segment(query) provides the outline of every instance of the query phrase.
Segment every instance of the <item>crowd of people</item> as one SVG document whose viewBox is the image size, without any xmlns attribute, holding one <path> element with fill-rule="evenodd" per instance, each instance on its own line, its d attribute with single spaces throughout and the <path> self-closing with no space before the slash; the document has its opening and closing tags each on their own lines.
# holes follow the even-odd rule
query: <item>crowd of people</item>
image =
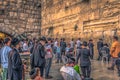
<svg viewBox="0 0 120 80">
<path fill-rule="evenodd" d="M 39 39 L 34 38 L 33 40 L 20 40 L 16 38 L 10 39 L 12 38 L 5 38 L 4 40 L 0 40 L 0 62 L 2 71 L 1 76 L 2 76 L 2 80 L 25 80 L 25 76 L 24 69 L 25 71 L 25 66 L 23 63 L 23 61 L 20 56 L 20 53 L 26 52 L 30 52 L 30 69 L 31 67 L 29 74 L 31 79 L 36 80 L 51 79 L 55 76 L 53 76 L 49 75 L 50 72 L 53 59 L 55 59 L 56 63 L 55 61 L 56 64 L 60 63 L 64 65 L 60 68 L 60 72 L 64 80 L 92 80 L 91 75 L 91 64 L 92 66 L 91 60 L 95 60 L 94 53 L 95 53 L 94 48 L 94 42 L 91 38 L 88 42 L 86 41 L 82 41 L 79 37 L 76 41 L 73 39 L 70 40 L 72 41 L 66 41 L 65 38 L 60 39 L 56 38 L 57 39 L 42 37 Z M 97 41 L 97 46 L 98 56 L 97 60 L 107 64 L 108 63 L 112 62 L 111 67 L 108 67 L 108 70 L 114 70 L 115 65 L 116 65 L 118 72 L 119 77 L 120 75 L 120 44 L 117 36 L 113 36 L 113 42 L 110 49 L 107 43 L 104 43 L 103 39 L 99 39 L 98 43 Z"/>
</svg>

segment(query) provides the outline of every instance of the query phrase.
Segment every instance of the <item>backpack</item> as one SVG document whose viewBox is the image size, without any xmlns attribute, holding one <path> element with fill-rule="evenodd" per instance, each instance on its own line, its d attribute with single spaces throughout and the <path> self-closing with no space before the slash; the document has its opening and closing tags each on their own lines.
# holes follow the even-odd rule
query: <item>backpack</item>
<svg viewBox="0 0 120 80">
<path fill-rule="evenodd" d="M 75 64 L 74 69 L 78 74 L 80 74 L 80 67 L 77 65 L 76 66 Z"/>
</svg>

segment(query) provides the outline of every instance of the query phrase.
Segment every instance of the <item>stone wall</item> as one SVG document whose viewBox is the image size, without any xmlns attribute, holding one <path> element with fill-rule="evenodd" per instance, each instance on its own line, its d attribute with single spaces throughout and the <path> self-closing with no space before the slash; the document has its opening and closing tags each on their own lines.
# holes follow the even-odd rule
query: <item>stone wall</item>
<svg viewBox="0 0 120 80">
<path fill-rule="evenodd" d="M 23 37 L 26 36 L 34 36 L 34 38 L 37 34 L 37 36 L 40 35 L 41 23 L 41 1 L 39 0 L 0 0 L 0 32 L 6 33 L 11 35 L 14 36 L 22 35 Z"/>
<path fill-rule="evenodd" d="M 47 36 L 58 37 L 63 37 L 68 38 L 73 37 L 78 38 L 76 37 L 89 38 L 102 38 L 106 37 L 111 38 L 111 36 L 116 34 L 116 32 L 119 36 L 120 20 L 120 0 L 42 0 L 42 34 Z"/>
</svg>

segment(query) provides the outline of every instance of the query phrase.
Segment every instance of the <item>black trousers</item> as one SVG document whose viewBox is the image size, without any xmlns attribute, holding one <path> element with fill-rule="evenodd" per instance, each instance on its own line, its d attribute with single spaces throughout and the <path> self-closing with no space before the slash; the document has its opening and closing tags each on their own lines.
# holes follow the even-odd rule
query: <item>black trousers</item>
<svg viewBox="0 0 120 80">
<path fill-rule="evenodd" d="M 65 55 L 65 50 L 64 52 L 63 50 L 61 55 Z"/>
<path fill-rule="evenodd" d="M 43 65 L 39 67 L 40 71 L 40 76 L 43 77 L 44 73 L 45 65 L 44 63 Z"/>
<path fill-rule="evenodd" d="M 102 60 L 102 53 L 101 55 L 100 51 L 98 51 L 98 60 Z"/>
<path fill-rule="evenodd" d="M 90 65 L 88 66 L 81 66 L 81 68 L 84 78 L 90 78 L 91 70 L 91 66 Z"/>
<path fill-rule="evenodd" d="M 42 78 L 44 74 L 45 64 L 46 63 L 43 64 L 39 67 L 35 66 L 35 68 L 39 68 L 40 70 L 40 75 Z"/>
<path fill-rule="evenodd" d="M 120 74 L 120 65 L 116 65 L 118 72 L 119 76 Z"/>
</svg>

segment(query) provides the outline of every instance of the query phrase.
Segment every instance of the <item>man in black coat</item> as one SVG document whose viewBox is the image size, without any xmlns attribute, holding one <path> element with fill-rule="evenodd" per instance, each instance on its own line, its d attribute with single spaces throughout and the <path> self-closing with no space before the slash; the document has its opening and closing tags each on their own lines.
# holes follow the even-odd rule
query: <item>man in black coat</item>
<svg viewBox="0 0 120 80">
<path fill-rule="evenodd" d="M 14 46 L 13 50 L 10 52 L 8 60 L 8 80 L 22 80 L 23 76 L 22 78 L 23 72 L 22 74 L 23 67 L 22 62 L 19 52 L 18 48 L 19 50 L 20 46 L 20 41 L 16 38 L 15 37 L 12 41 L 12 45 Z"/>
<path fill-rule="evenodd" d="M 90 39 L 88 44 L 89 50 L 90 48 L 91 59 L 93 59 L 94 55 L 94 46 L 93 41 L 94 40 Z"/>
<path fill-rule="evenodd" d="M 61 42 L 60 41 L 60 46 L 62 51 L 62 55 L 65 55 L 65 50 L 67 46 L 64 38 L 63 38 Z"/>
<path fill-rule="evenodd" d="M 31 55 L 33 51 L 35 46 L 37 43 L 37 42 L 36 38 L 33 38 L 32 45 L 30 49 L 30 51 Z"/>
<path fill-rule="evenodd" d="M 40 41 L 35 47 L 31 56 L 31 62 L 32 60 L 31 64 L 32 68 L 36 68 L 36 67 L 40 68 L 40 72 L 42 78 L 43 77 L 45 65 L 46 62 L 45 57 L 46 52 L 45 51 L 45 47 L 44 47 L 46 42 L 46 38 L 45 37 L 42 37 L 41 36 Z"/>
<path fill-rule="evenodd" d="M 99 40 L 97 43 L 98 55 L 98 60 L 102 60 L 102 53 L 101 55 L 100 50 L 103 46 L 103 41 L 104 40 L 100 39 Z"/>
<path fill-rule="evenodd" d="M 91 54 L 90 56 L 90 51 L 91 50 L 87 49 L 87 42 L 85 40 L 82 45 L 82 50 L 81 48 L 77 56 L 76 62 L 77 64 L 80 57 L 80 64 L 81 68 L 84 78 L 90 78 L 91 70 L 91 63 L 90 58 Z"/>
</svg>

